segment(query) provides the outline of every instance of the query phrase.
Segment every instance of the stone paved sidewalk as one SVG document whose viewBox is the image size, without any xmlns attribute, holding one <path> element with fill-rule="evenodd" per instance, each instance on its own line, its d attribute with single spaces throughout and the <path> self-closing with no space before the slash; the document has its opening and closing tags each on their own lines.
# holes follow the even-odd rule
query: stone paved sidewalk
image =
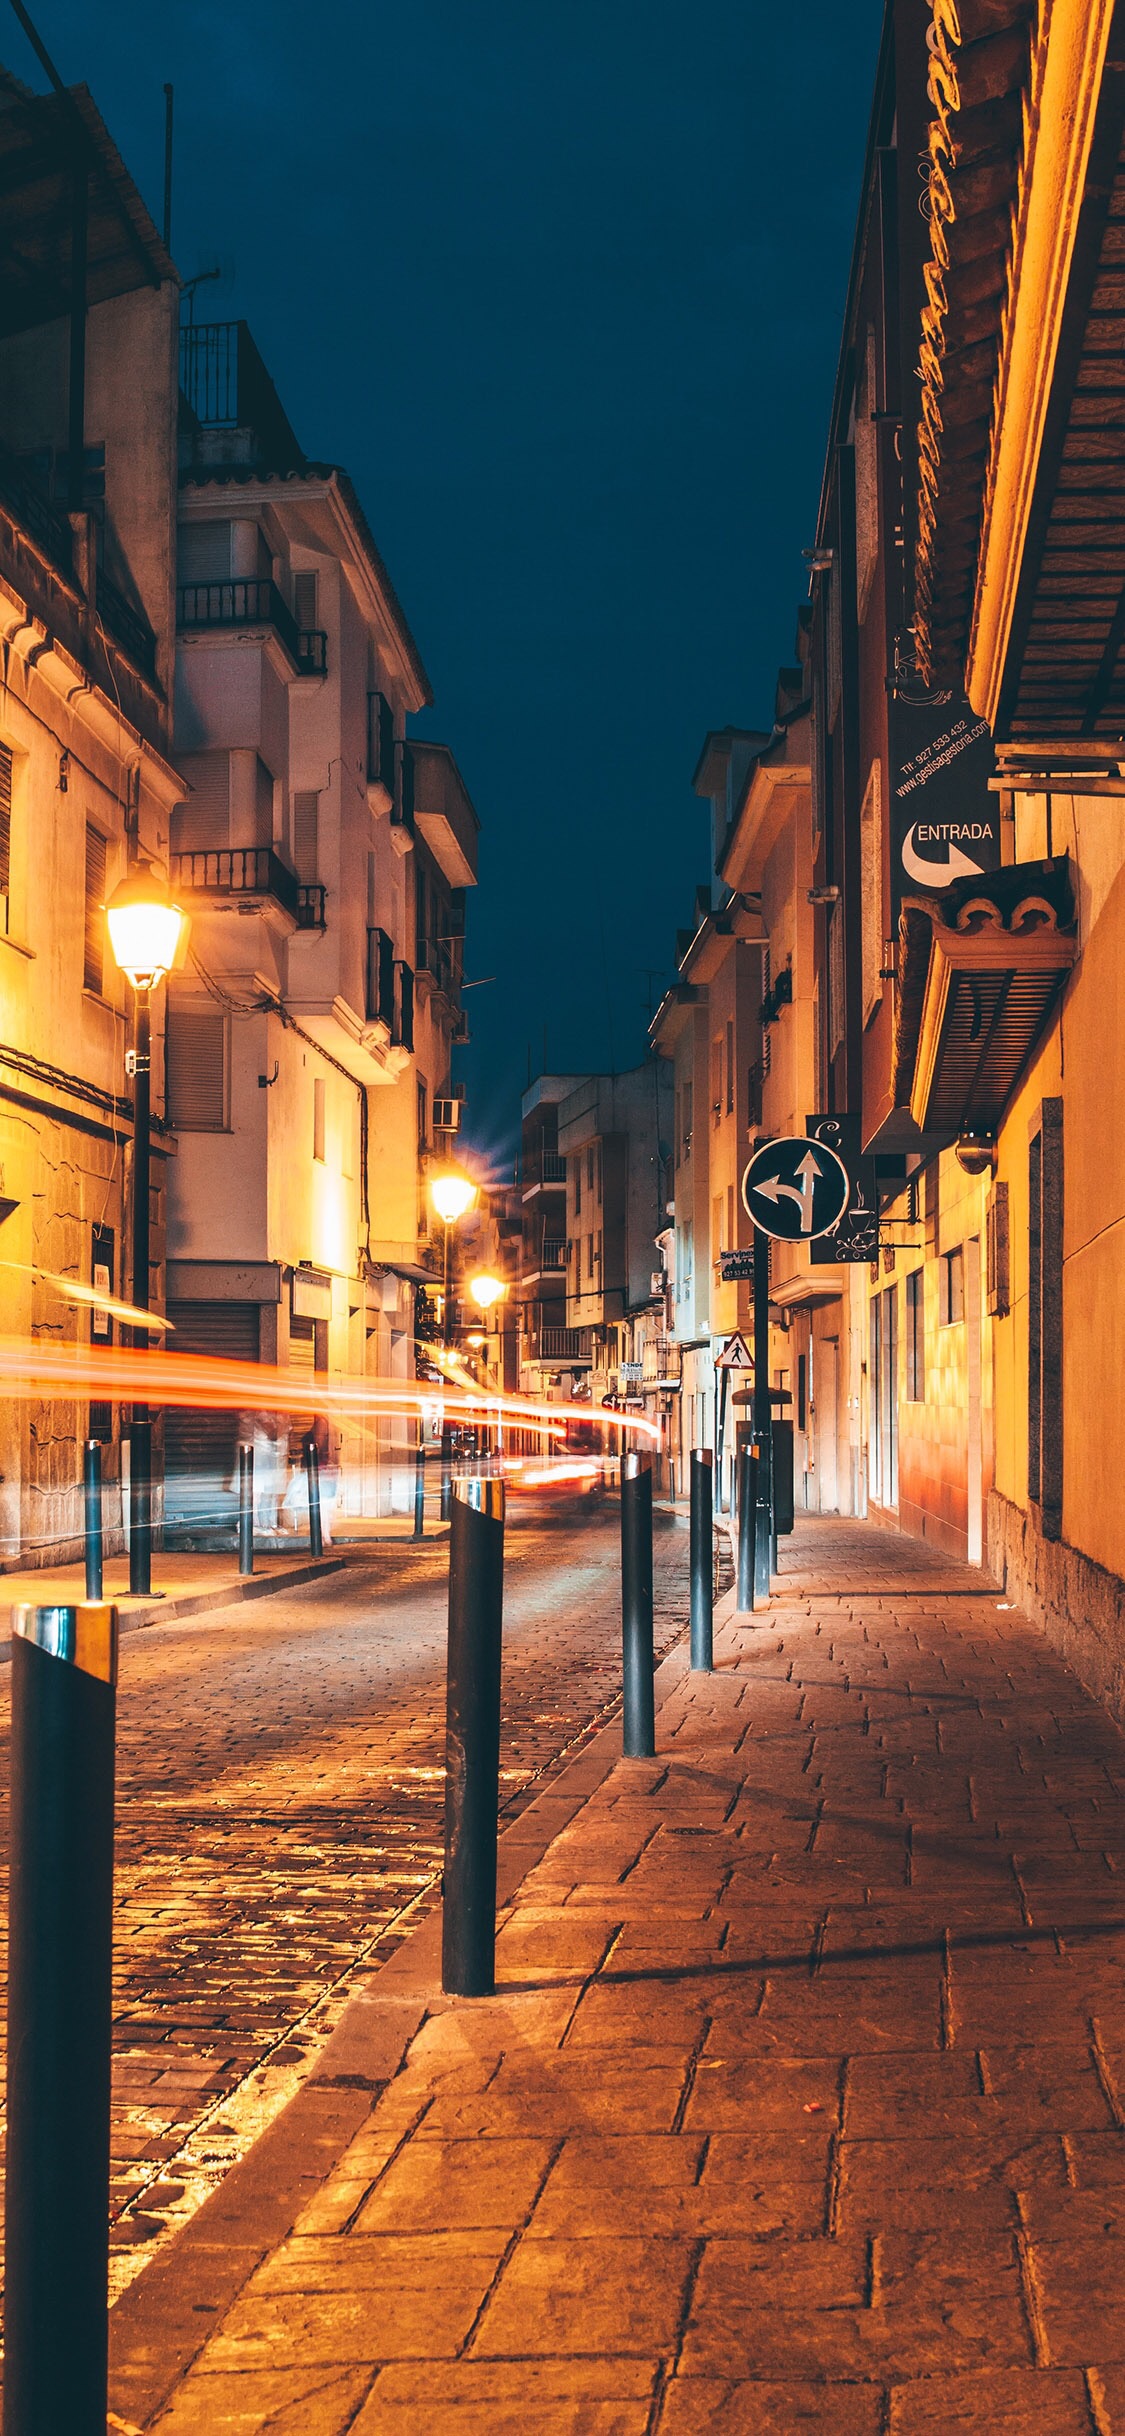
<svg viewBox="0 0 1125 2436">
<path fill-rule="evenodd" d="M 680 1650 L 659 1671 L 658 1762 L 621 1762 L 614 1726 L 524 1816 L 503 1847 L 498 1996 L 450 2004 L 437 1994 L 437 1922 L 429 1922 L 357 2000 L 270 2155 L 160 2275 L 141 2278 L 115 2317 L 115 2408 L 124 2424 L 186 2436 L 720 2436 L 948 2436 L 1124 2436 L 1125 2418 L 1125 2031 L 1121 2002 L 1125 1917 L 1125 1739 L 1036 1633 L 984 1580 L 870 1526 L 806 1525 L 768 1615 L 723 1621 L 712 1678 L 691 1677 Z"/>
</svg>

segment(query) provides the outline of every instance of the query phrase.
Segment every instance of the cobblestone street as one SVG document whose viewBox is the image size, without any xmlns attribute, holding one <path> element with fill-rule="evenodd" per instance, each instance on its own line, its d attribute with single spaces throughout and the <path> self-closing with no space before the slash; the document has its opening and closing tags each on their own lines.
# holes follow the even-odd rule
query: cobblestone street
<svg viewBox="0 0 1125 2436">
<path fill-rule="evenodd" d="M 122 2290 L 169 2227 L 182 2223 L 293 2092 L 348 1996 L 357 1967 L 388 1951 L 429 1902 L 439 1867 L 443 1785 L 447 1542 L 422 1548 L 385 1542 L 316 1587 L 124 1637 L 118 1703 L 113 2290 Z M 515 1520 L 508 1530 L 502 1776 L 508 1816 L 537 1777 L 603 1717 L 620 1693 L 620 1576 L 616 1504 L 591 1519 Z M 657 1644 L 667 1649 L 686 1621 L 687 1531 L 667 1517 L 656 1531 Z"/>
</svg>

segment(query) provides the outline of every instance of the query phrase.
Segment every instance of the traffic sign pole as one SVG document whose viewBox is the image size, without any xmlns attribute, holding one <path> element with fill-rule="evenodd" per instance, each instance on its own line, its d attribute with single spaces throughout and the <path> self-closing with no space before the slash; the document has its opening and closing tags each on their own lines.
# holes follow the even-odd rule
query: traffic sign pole
<svg viewBox="0 0 1125 2436">
<path fill-rule="evenodd" d="M 756 1493 L 754 1519 L 754 1593 L 756 1601 L 770 1596 L 773 1532 L 771 1408 L 769 1386 L 769 1238 L 755 1224 L 754 1237 L 754 1424 Z"/>
</svg>

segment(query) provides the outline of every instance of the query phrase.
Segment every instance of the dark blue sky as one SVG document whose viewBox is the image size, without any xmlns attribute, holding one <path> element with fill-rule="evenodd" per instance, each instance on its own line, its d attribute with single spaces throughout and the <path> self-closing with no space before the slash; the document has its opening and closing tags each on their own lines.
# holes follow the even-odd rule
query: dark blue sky
<svg viewBox="0 0 1125 2436">
<path fill-rule="evenodd" d="M 706 819 L 689 783 L 704 731 L 728 721 L 769 725 L 777 665 L 789 659 L 813 527 L 881 12 L 880 2 L 600 0 L 410 0 L 406 8 L 299 0 L 129 0 L 32 0 L 39 28 L 66 78 L 86 81 L 159 221 L 164 79 L 177 94 L 173 251 L 185 277 L 221 260 L 224 280 L 201 289 L 196 317 L 248 319 L 305 448 L 352 471 L 432 678 L 436 705 L 424 724 L 454 748 L 482 821 L 481 887 L 471 902 L 467 972 L 497 980 L 470 994 L 469 1137 L 495 1153 L 513 1129 L 528 1059 L 578 1071 L 643 1054 L 647 1000 L 669 978 L 675 933 L 708 866 Z M 0 56 L 32 82 L 43 82 L 8 12 Z"/>
</svg>

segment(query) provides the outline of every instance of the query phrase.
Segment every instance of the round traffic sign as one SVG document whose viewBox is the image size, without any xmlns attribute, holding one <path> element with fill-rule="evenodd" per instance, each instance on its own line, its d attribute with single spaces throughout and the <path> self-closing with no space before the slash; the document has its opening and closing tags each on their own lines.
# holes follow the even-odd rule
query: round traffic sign
<svg viewBox="0 0 1125 2436">
<path fill-rule="evenodd" d="M 843 1160 L 827 1144 L 804 1137 L 780 1137 L 760 1146 L 744 1171 L 741 1190 L 744 1208 L 762 1232 L 782 1240 L 801 1241 L 824 1235 L 835 1226 L 848 1206 L 850 1190 L 849 1174 Z"/>
</svg>

